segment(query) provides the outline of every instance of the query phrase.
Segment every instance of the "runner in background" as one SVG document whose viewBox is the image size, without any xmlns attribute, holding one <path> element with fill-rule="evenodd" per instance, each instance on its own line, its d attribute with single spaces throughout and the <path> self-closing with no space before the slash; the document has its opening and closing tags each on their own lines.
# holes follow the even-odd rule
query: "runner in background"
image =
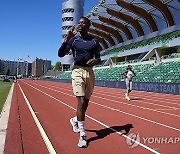
<svg viewBox="0 0 180 154">
<path fill-rule="evenodd" d="M 132 69 L 132 66 L 130 65 L 129 64 L 126 70 L 126 72 L 125 70 L 122 74 L 125 78 L 126 86 L 127 90 L 125 96 L 125 97 L 129 102 L 130 100 L 130 99 L 129 95 L 132 90 L 132 78 L 137 75 L 135 73 Z"/>
</svg>

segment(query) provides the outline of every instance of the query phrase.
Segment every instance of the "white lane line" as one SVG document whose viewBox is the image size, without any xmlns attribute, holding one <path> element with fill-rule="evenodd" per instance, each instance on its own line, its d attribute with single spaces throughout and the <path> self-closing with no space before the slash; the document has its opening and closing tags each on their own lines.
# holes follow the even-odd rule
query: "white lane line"
<svg viewBox="0 0 180 154">
<path fill-rule="evenodd" d="M 172 94 L 170 95 L 172 98 L 163 98 L 163 101 L 162 100 L 161 100 L 163 96 L 152 96 L 153 99 L 150 99 L 149 97 L 149 93 L 151 92 L 142 91 L 138 91 L 134 90 L 134 93 L 131 95 L 135 97 L 137 96 L 139 97 L 143 95 L 143 99 L 144 98 L 147 100 L 157 100 L 161 102 L 166 103 L 167 101 L 167 104 L 171 104 L 180 105 L 179 103 L 168 103 L 169 100 L 170 101 L 179 101 L 179 98 L 174 98 L 175 97 L 177 97 L 175 96 L 180 97 L 178 95 L 172 95 Z M 118 88 L 116 91 L 116 89 L 108 88 L 112 90 L 110 91 L 113 91 L 113 93 L 118 95 L 121 94 L 123 93 L 121 92 L 125 93 L 126 92 L 121 90 L 123 89 L 119 89 L 119 92 L 118 90 L 117 92 Z M 108 90 L 104 89 L 103 89 L 100 87 L 99 87 L 95 90 L 98 91 L 102 91 L 98 89 L 101 88 L 103 91 L 104 92 L 108 93 Z M 159 94 L 168 95 L 164 93 L 165 94 L 161 93 L 153 93 L 155 94 Z M 166 99 L 166 102 L 164 102 L 165 101 Z M 174 96 L 174 97 L 173 97 L 172 96 Z"/>
<path fill-rule="evenodd" d="M 169 126 L 165 124 L 160 123 L 149 119 L 144 118 L 140 116 L 135 115 L 127 112 L 122 111 L 118 109 L 117 109 L 107 106 L 97 103 L 90 101 L 93 105 L 94 104 L 107 108 L 121 113 L 126 114 L 133 117 L 146 121 L 148 121 L 148 122 L 156 124 L 161 126 L 175 130 L 180 132 L 180 129 L 170 126 Z M 60 91 L 45 87 L 46 86 L 42 86 L 38 84 L 34 84 L 39 86 L 53 91 L 64 94 L 64 95 L 68 95 L 69 96 L 74 97 L 74 95 L 68 94 Z M 27 82 L 26 85 L 27 83 L 30 87 L 31 85 L 30 86 Z M 110 101 L 112 101 L 111 99 Z"/>
<path fill-rule="evenodd" d="M 168 115 L 180 118 L 180 115 L 178 115 L 166 112 L 161 111 L 154 109 L 149 108 L 135 105 L 131 104 L 118 101 L 102 97 L 96 96 L 97 95 L 92 95 L 92 97 L 96 97 L 100 99 L 106 100 L 117 103 L 118 104 L 124 104 L 125 105 L 134 107 L 142 109 L 151 111 L 159 113 Z M 43 86 L 39 84 L 34 83 L 34 84 L 47 89 L 51 89 L 50 90 L 62 93 L 66 95 L 72 96 L 74 95 L 70 95 L 66 93 L 56 90 Z M 65 89 L 67 91 L 71 91 L 73 90 Z M 59 88 L 57 89 L 61 89 L 63 88 Z M 54 87 L 53 85 L 52 87 Z"/>
<path fill-rule="evenodd" d="M 160 104 L 152 103 L 145 101 L 146 102 L 138 100 L 134 100 L 132 101 L 137 101 L 143 103 L 144 104 L 148 104 L 152 105 L 157 106 L 168 108 L 177 109 L 175 110 L 179 109 L 180 109 L 180 108 L 169 106 L 164 105 Z M 112 95 L 108 95 L 109 93 L 101 91 L 99 91 L 95 93 L 98 94 L 108 96 L 116 98 L 120 96 L 118 95 L 114 95 L 113 93 L 113 97 Z M 124 97 L 120 97 L 123 99 L 124 99 Z M 153 100 L 151 99 L 150 99 L 151 101 Z M 103 92 L 103 93 L 102 94 L 102 92 Z M 107 94 L 104 94 L 105 93 Z M 171 105 L 172 105 L 172 104 L 171 103 Z"/>
<path fill-rule="evenodd" d="M 117 109 L 104 105 L 90 101 L 91 103 L 96 105 L 101 106 L 105 108 L 107 108 L 111 110 L 116 111 L 121 113 L 126 114 L 130 116 L 132 116 L 142 120 L 150 122 L 158 125 L 172 129 L 180 132 L 180 129 L 170 126 L 164 124 L 151 120 L 138 116 L 127 112 L 122 111 L 118 109 Z M 46 86 L 37 85 L 43 87 L 47 89 L 49 89 L 53 91 L 61 93 L 66 95 L 71 96 L 73 97 L 74 96 L 60 91 L 45 87 Z M 108 99 L 107 99 L 100 97 L 101 99 L 110 100 Z M 158 111 L 162 113 L 164 112 Z M 110 101 L 112 101 L 111 99 Z"/>
<path fill-rule="evenodd" d="M 148 98 L 143 96 L 143 98 L 147 101 L 134 100 L 132 101 L 140 102 L 144 104 L 150 104 L 156 106 L 160 106 L 168 108 L 179 109 L 180 109 L 180 108 L 177 107 L 167 106 L 160 104 L 153 103 L 147 102 L 150 101 L 158 100 L 159 103 L 159 101 L 162 102 L 162 98 L 153 97 L 155 98 L 153 99 L 149 99 L 149 96 Z M 118 96 L 122 96 L 122 92 L 115 91 L 113 92 L 113 96 L 111 95 L 106 95 L 109 94 L 109 91 L 108 91 L 104 89 L 102 90 L 104 91 L 95 89 L 94 90 L 93 94 L 94 93 L 104 95 L 114 97 L 124 98 L 125 97 L 120 97 Z M 169 103 L 166 101 L 164 101 L 168 99 L 164 98 L 163 99 L 163 103 L 165 104 L 176 105 L 180 105 L 179 103 Z M 53 85 L 48 84 L 47 86 L 55 87 L 56 88 L 61 89 L 61 87 Z M 141 97 L 135 94 L 132 94 L 132 97 Z M 66 85 L 66 87 L 62 87 L 64 89 L 66 88 L 66 90 L 70 88 L 70 86 L 67 87 Z M 170 100 L 169 97 L 168 100 Z M 98 89 L 100 88 L 99 86 Z M 146 91 L 145 93 L 147 93 Z M 172 102 L 172 99 L 171 100 Z"/>
<path fill-rule="evenodd" d="M 151 111 L 160 113 L 168 115 L 173 116 L 180 118 L 180 115 L 178 115 L 166 112 L 161 111 L 154 109 L 149 108 L 136 105 L 131 104 L 118 101 L 106 98 L 97 96 L 93 96 L 100 99 L 103 99 L 109 101 L 115 102 L 119 104 L 124 104 L 125 105 L 134 107 L 142 109 Z M 172 108 L 175 109 L 177 108 Z"/>
<path fill-rule="evenodd" d="M 19 82 L 18 85 L 25 100 L 29 109 L 34 120 L 36 124 L 43 139 L 50 154 L 56 154 L 56 152 L 47 135 L 41 124 L 36 115 L 27 98 L 20 85 L 19 86 Z"/>
<path fill-rule="evenodd" d="M 178 117 L 180 118 L 180 116 L 178 115 L 166 112 L 163 112 L 156 109 L 153 109 L 145 107 L 140 106 L 127 103 L 121 102 L 115 100 L 109 99 L 110 100 L 115 102 L 119 104 L 124 104 L 130 106 L 134 106 L 138 108 L 141 108 L 145 110 L 150 110 L 152 111 L 161 113 L 173 116 Z M 142 102 L 144 104 L 151 104 L 151 105 L 163 107 L 172 109 L 173 110 L 179 110 L 179 108 L 168 106 L 163 105 L 159 104 L 151 103 L 147 102 L 139 101 L 137 102 Z M 107 95 L 110 93 L 106 94 L 102 94 L 104 93 L 108 93 L 103 91 L 99 91 L 93 94 L 96 94 L 96 95 L 91 95 L 93 96 L 91 97 L 98 97 L 98 96 L 96 96 L 98 94 L 99 95 L 103 95 L 112 97 L 117 98 L 117 96 Z M 69 89 L 65 89 L 64 87 L 62 88 L 54 86 L 48 86 L 50 87 L 54 87 L 58 89 L 62 89 L 65 90 L 70 91 Z M 99 98 L 104 99 L 104 98 L 99 96 L 99 97 Z M 107 97 L 106 100 L 108 99 Z M 136 101 L 135 99 L 134 101 Z"/>
<path fill-rule="evenodd" d="M 122 134 L 124 133 L 119 132 L 116 130 L 107 125 L 92 117 L 86 114 L 86 118 L 87 117 L 103 126 L 109 129 L 110 129 L 121 136 L 122 136 L 127 139 L 133 142 L 134 142 L 144 148 L 156 154 L 160 154 L 160 153 L 143 144 L 139 142 L 134 140 L 126 135 Z M 54 97 L 48 94 L 33 86 L 29 84 L 24 82 L 26 84 L 40 92 L 55 100 L 68 107 L 76 111 L 77 110 L 73 107 L 69 105 Z"/>
<path fill-rule="evenodd" d="M 118 109 L 114 108 L 108 106 L 93 102 L 90 103 L 92 103 L 105 108 L 111 109 L 111 110 L 119 112 L 130 116 L 135 117 L 139 119 L 153 123 L 161 126 L 175 130 L 180 132 L 180 129 L 170 126 L 164 124 L 151 120 L 138 116 L 127 112 L 122 111 Z"/>
</svg>

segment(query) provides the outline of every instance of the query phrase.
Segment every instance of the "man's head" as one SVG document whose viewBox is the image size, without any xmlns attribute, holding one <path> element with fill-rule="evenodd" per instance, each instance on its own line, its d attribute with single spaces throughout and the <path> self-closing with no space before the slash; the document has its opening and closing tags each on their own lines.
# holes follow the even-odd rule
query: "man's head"
<svg viewBox="0 0 180 154">
<path fill-rule="evenodd" d="M 132 67 L 131 65 L 130 65 L 128 65 L 128 69 L 130 69 L 131 71 Z"/>
<path fill-rule="evenodd" d="M 91 24 L 90 20 L 89 19 L 85 17 L 81 17 L 78 23 L 77 30 L 81 33 L 86 33 L 88 30 Z"/>
</svg>

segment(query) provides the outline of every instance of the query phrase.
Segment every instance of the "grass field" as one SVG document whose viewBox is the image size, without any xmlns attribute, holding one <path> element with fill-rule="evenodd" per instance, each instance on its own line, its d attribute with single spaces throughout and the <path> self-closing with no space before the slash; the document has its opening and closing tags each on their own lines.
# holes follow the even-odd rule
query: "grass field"
<svg viewBox="0 0 180 154">
<path fill-rule="evenodd" d="M 1 112 L 7 97 L 12 84 L 12 82 L 4 82 L 0 80 L 0 114 Z"/>
</svg>

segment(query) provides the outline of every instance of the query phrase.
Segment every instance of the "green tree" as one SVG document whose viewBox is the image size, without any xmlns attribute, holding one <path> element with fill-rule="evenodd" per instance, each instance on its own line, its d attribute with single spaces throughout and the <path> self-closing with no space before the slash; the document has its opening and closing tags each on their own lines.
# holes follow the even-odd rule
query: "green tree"
<svg viewBox="0 0 180 154">
<path fill-rule="evenodd" d="M 53 65 L 51 65 L 51 70 L 53 70 L 55 66 Z"/>
<path fill-rule="evenodd" d="M 6 75 L 10 75 L 10 69 L 8 68 L 6 72 Z"/>
<path fill-rule="evenodd" d="M 57 71 L 61 70 L 61 62 L 56 62 L 55 66 L 54 66 L 53 70 Z"/>
</svg>

